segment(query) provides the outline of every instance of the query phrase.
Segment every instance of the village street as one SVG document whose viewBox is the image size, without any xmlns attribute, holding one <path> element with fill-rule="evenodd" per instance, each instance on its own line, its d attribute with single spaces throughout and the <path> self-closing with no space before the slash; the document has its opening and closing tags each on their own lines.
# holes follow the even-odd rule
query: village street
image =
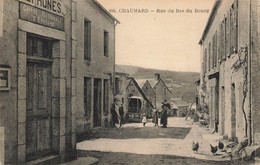
<svg viewBox="0 0 260 165">
<path fill-rule="evenodd" d="M 185 118 L 175 117 L 170 117 L 168 120 L 168 128 L 154 127 L 153 123 L 149 122 L 144 128 L 141 123 L 129 123 L 124 125 L 122 129 L 114 128 L 99 128 L 91 130 L 85 137 L 81 137 L 81 142 L 77 143 L 78 157 L 92 157 L 97 158 L 100 164 L 234 164 L 234 163 L 226 153 L 218 151 L 214 157 L 210 151 L 210 144 L 216 146 L 221 136 L 215 134 L 211 134 L 207 128 L 192 123 L 192 120 L 185 121 Z M 192 141 L 199 142 L 200 147 L 199 148 L 198 153 L 194 153 L 192 150 Z"/>
</svg>

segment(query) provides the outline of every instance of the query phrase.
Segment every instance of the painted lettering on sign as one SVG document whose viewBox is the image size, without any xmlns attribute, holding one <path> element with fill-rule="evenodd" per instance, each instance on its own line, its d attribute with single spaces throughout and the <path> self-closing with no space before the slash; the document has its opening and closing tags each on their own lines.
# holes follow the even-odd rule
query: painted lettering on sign
<svg viewBox="0 0 260 165">
<path fill-rule="evenodd" d="M 38 24 L 53 28 L 60 30 L 64 30 L 64 17 L 57 15 L 35 7 L 22 3 L 20 3 L 20 19 L 21 19 L 32 22 Z"/>
<path fill-rule="evenodd" d="M 33 6 L 38 7 L 47 11 L 49 11 L 60 15 L 62 15 L 60 14 L 65 15 L 65 10 L 66 12 L 65 8 L 61 2 L 63 1 L 53 0 L 19 0 L 22 2 L 29 4 Z"/>
</svg>

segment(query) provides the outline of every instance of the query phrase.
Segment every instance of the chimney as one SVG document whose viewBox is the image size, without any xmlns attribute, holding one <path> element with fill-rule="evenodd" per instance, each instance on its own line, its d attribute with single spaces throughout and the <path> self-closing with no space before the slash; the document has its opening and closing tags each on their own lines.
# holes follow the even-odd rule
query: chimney
<svg viewBox="0 0 260 165">
<path fill-rule="evenodd" d="M 157 82 L 160 78 L 160 74 L 159 73 L 155 73 L 155 80 L 157 80 Z"/>
</svg>

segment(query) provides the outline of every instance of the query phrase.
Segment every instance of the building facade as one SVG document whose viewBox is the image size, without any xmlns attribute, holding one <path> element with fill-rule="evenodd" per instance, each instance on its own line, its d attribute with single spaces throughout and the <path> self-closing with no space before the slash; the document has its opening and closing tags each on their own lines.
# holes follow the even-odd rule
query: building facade
<svg viewBox="0 0 260 165">
<path fill-rule="evenodd" d="M 177 110 L 176 115 L 181 117 L 185 117 L 186 116 L 188 112 L 189 104 L 181 98 L 171 98 L 171 102 L 177 107 Z"/>
<path fill-rule="evenodd" d="M 154 85 L 150 85 L 152 86 L 154 91 L 156 95 L 156 106 L 157 108 L 161 108 L 162 102 L 165 100 L 167 100 L 168 103 L 170 103 L 170 99 L 172 98 L 172 94 L 171 92 L 164 82 L 160 77 L 160 74 L 156 73 L 155 75 L 155 79 L 156 83 L 150 82 L 148 83 L 152 84 L 156 84 Z"/>
<path fill-rule="evenodd" d="M 76 1 L 74 9 L 76 14 L 72 16 L 72 31 L 76 34 L 72 34 L 72 50 L 73 54 L 72 59 L 72 104 L 76 106 L 77 111 L 75 112 L 76 130 L 77 134 L 85 133 L 87 129 L 90 129 L 94 127 L 108 126 L 110 122 L 110 107 L 113 102 L 114 92 L 115 62 L 115 30 L 116 24 L 120 22 L 115 18 L 95 0 L 79 0 L 81 1 Z"/>
<path fill-rule="evenodd" d="M 146 113 L 147 117 L 151 117 L 151 114 L 153 107 L 152 103 L 151 103 L 142 90 L 139 86 L 135 79 L 130 77 L 129 76 L 127 85 L 126 90 L 126 92 L 128 97 L 127 104 L 127 111 L 131 113 Z"/>
<path fill-rule="evenodd" d="M 0 0 L 0 99 L 0 145 L 1 157 L 0 164 L 35 164 L 44 163 L 55 164 L 71 160 L 76 158 L 76 141 L 78 133 L 84 133 L 85 129 L 106 125 L 110 119 L 110 105 L 113 99 L 114 89 L 115 41 L 115 25 L 119 22 L 111 15 L 95 0 L 52 0 L 48 1 L 42 0 L 37 1 L 29 0 Z"/>
<path fill-rule="evenodd" d="M 144 93 L 147 97 L 149 101 L 153 104 L 154 107 L 156 107 L 156 94 L 153 89 L 148 80 L 143 84 L 142 89 Z"/>
<path fill-rule="evenodd" d="M 213 8 L 200 41 L 201 49 L 201 63 L 200 88 L 199 90 L 200 96 L 199 100 L 202 108 L 209 112 L 210 120 L 210 128 L 214 129 L 222 135 L 226 135 L 229 137 L 238 138 L 239 141 L 246 137 L 249 139 L 249 144 L 259 144 L 260 134 L 259 120 L 260 116 L 259 109 L 260 102 L 259 101 L 259 76 L 259 27 L 260 23 L 259 18 L 259 0 L 233 0 L 227 1 L 217 0 Z"/>
<path fill-rule="evenodd" d="M 0 104 L 0 125 L 4 130 L 4 134 L 0 134 L 4 139 L 3 149 L 4 156 L 2 162 L 6 164 L 41 163 L 40 158 L 44 158 L 45 162 L 56 163 L 74 159 L 76 155 L 76 148 L 75 135 L 70 123 L 71 119 L 71 113 L 73 108 L 71 104 L 71 73 L 70 69 L 71 65 L 71 37 L 72 33 L 71 28 L 71 1 L 58 1 L 54 0 L 47 3 L 44 1 L 10 0 L 6 1 L 1 0 L 1 14 L 2 20 L 0 40 Z"/>
<path fill-rule="evenodd" d="M 171 97 L 172 99 L 172 94 L 170 90 L 163 80 L 161 78 L 159 73 L 155 73 L 154 78 L 152 79 L 138 79 L 136 80 L 139 85 L 140 86 L 147 97 L 153 105 L 154 108 L 161 108 L 162 103 L 165 99 L 170 102 Z"/>
</svg>

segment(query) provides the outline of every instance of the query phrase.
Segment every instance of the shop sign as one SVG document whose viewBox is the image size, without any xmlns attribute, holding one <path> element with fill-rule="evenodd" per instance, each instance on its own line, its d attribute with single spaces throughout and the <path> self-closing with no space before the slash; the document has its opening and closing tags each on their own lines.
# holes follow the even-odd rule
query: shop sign
<svg viewBox="0 0 260 165">
<path fill-rule="evenodd" d="M 64 31 L 64 17 L 53 13 L 54 12 L 49 12 L 45 10 L 23 3 L 20 3 L 20 19 L 21 19 L 38 24 L 49 27 L 53 28 Z"/>
<path fill-rule="evenodd" d="M 10 67 L 0 67 L 0 91 L 6 90 L 10 90 L 10 83 L 11 85 L 10 80 Z"/>
<path fill-rule="evenodd" d="M 63 3 L 65 3 L 61 0 L 19 0 L 19 1 L 30 5 L 44 10 L 48 12 L 49 12 L 59 15 L 64 16 L 66 13 L 66 9 Z"/>
</svg>

